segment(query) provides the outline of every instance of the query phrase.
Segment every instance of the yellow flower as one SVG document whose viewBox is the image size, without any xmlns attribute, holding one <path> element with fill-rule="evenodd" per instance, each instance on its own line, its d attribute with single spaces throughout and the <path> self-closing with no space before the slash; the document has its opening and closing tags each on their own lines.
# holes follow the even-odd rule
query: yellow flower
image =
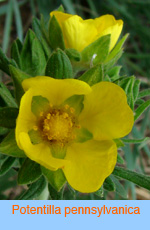
<svg viewBox="0 0 150 230">
<path fill-rule="evenodd" d="M 50 77 L 41 76 L 23 80 L 23 86 L 25 93 L 21 100 L 19 114 L 17 119 L 16 134 L 16 138 L 18 146 L 23 149 L 26 155 L 32 160 L 37 162 L 48 169 L 53 170 L 62 169 L 69 184 L 75 189 L 81 192 L 93 192 L 99 189 L 106 177 L 110 175 L 115 167 L 117 156 L 117 148 L 114 139 L 120 138 L 126 135 L 131 131 L 133 124 L 133 112 L 127 104 L 127 99 L 125 93 L 120 87 L 113 83 L 107 82 L 100 82 L 91 87 L 86 83 L 82 81 L 74 79 L 54 79 Z M 34 144 L 31 133 L 39 135 L 38 141 Z"/>
<path fill-rule="evenodd" d="M 97 18 L 93 20 L 93 19 L 84 20 L 80 17 L 76 15 L 74 15 L 63 13 L 58 11 L 54 11 L 50 13 L 51 18 L 54 14 L 62 30 L 63 35 L 66 48 L 73 48 L 79 51 L 81 51 L 90 44 L 102 36 L 110 34 L 111 36 L 110 51 L 114 47 L 119 37 L 122 30 L 123 25 L 123 21 L 121 20 L 117 20 L 111 15 L 105 15 Z"/>
</svg>

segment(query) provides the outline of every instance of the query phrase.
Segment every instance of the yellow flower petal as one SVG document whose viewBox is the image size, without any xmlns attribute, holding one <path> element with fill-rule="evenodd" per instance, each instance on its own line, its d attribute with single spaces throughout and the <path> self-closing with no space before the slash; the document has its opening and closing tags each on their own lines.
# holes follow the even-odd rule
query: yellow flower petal
<svg viewBox="0 0 150 230">
<path fill-rule="evenodd" d="M 36 124 L 36 118 L 33 114 L 31 110 L 31 106 L 32 98 L 34 95 L 32 89 L 30 90 L 24 94 L 21 100 L 19 111 L 19 113 L 16 124 L 16 131 L 15 129 L 16 136 L 16 140 L 19 147 L 21 147 L 19 141 L 19 135 L 22 131 L 23 132 L 27 133 L 28 131 L 33 129 L 33 128 Z"/>
<path fill-rule="evenodd" d="M 115 45 L 121 33 L 123 26 L 123 21 L 121 20 L 117 20 L 113 17 L 115 16 L 109 15 L 105 15 L 95 19 L 95 24 L 97 28 L 98 32 L 98 37 L 96 38 L 98 38 L 105 35 L 110 34 L 111 34 L 111 38 L 110 49 L 111 51 L 112 49 Z"/>
<path fill-rule="evenodd" d="M 65 13 L 58 11 L 53 11 L 50 13 L 51 19 L 54 15 L 55 16 L 57 20 L 61 27 L 61 23 L 69 18 L 73 16 L 73 15 Z"/>
<path fill-rule="evenodd" d="M 133 112 L 127 104 L 127 100 L 125 92 L 120 87 L 113 83 L 107 82 L 100 82 L 102 83 L 95 84 L 92 88 L 92 92 L 85 96 L 84 104 L 84 108 L 81 113 L 79 119 L 80 124 L 85 128 L 87 128 L 93 135 L 95 140 L 100 140 L 115 139 L 120 138 L 126 135 L 131 131 L 134 121 Z"/>
<path fill-rule="evenodd" d="M 47 98 L 53 105 L 58 105 L 62 104 L 65 100 L 73 95 L 83 95 L 87 94 L 91 91 L 91 87 L 86 83 L 82 81 L 73 79 L 56 79 L 49 77 L 43 76 L 39 76 L 37 77 L 31 78 L 24 80 L 22 84 L 25 91 L 29 89 L 29 88 L 33 88 L 34 94 L 36 95 L 40 95 Z"/>
<path fill-rule="evenodd" d="M 93 19 L 84 20 L 80 17 L 76 15 L 66 14 L 61 12 L 55 11 L 54 11 L 50 14 L 52 18 L 54 14 L 59 23 L 63 33 L 66 48 L 73 48 L 79 50 L 77 51 L 82 51 L 85 47 L 89 45 L 96 40 L 102 36 L 109 34 L 111 34 L 111 36 L 110 51 L 114 47 L 119 37 L 122 30 L 123 25 L 123 21 L 121 20 L 117 20 L 111 15 L 105 15 L 97 18 L 93 20 Z"/>
<path fill-rule="evenodd" d="M 115 143 L 112 141 L 95 141 L 92 140 L 82 143 L 76 143 L 68 147 L 67 153 L 65 159 L 69 161 L 69 162 L 63 169 L 64 173 L 69 184 L 75 189 L 81 192 L 85 193 L 94 192 L 100 188 L 104 181 L 106 177 L 108 177 L 112 172 L 115 166 L 117 157 L 117 149 Z"/>
<path fill-rule="evenodd" d="M 45 142 L 39 144 L 33 145 L 30 140 L 29 135 L 26 133 L 20 133 L 19 136 L 19 141 L 22 148 L 28 157 L 32 160 L 47 168 L 48 169 L 52 170 L 56 170 L 59 168 L 63 168 L 65 165 L 67 161 L 65 160 L 54 158 L 51 153 L 50 148 Z"/>
<path fill-rule="evenodd" d="M 97 30 L 94 24 L 92 19 L 86 20 L 84 20 L 80 17 L 76 15 L 75 15 L 64 21 L 61 24 L 63 35 L 64 36 L 65 46 L 68 48 L 73 48 L 79 51 L 81 51 L 87 46 L 94 41 L 96 36 L 97 36 Z"/>
</svg>

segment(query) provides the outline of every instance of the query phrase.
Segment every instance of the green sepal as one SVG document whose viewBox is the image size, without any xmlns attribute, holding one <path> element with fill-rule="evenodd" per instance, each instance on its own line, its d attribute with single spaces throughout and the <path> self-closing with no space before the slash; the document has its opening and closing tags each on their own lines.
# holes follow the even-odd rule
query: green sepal
<svg viewBox="0 0 150 230">
<path fill-rule="evenodd" d="M 57 190 L 52 187 L 54 186 L 51 186 L 50 182 L 48 185 L 49 195 L 50 193 L 50 199 L 53 200 L 63 200 L 64 194 L 64 188 L 63 188 L 59 191 L 55 191 Z"/>
<path fill-rule="evenodd" d="M 81 76 L 80 78 L 79 76 L 79 80 L 81 80 L 87 83 L 91 86 L 97 83 L 102 81 L 103 79 L 103 70 L 102 65 L 97 65 L 93 67 L 88 70 L 82 75 Z"/>
<path fill-rule="evenodd" d="M 20 169 L 18 173 L 18 184 L 22 185 L 25 184 L 29 184 L 35 182 L 42 174 L 41 170 L 40 165 L 33 161 L 28 158 L 24 161 L 24 162 Z"/>
<path fill-rule="evenodd" d="M 71 61 L 74 61 L 79 62 L 81 59 L 81 53 L 78 51 L 72 48 L 67 48 L 69 49 L 65 49 L 65 52 Z"/>
<path fill-rule="evenodd" d="M 22 194 L 21 195 L 17 200 L 30 200 L 38 198 L 42 193 L 46 187 L 47 185 L 47 183 L 44 177 L 42 175 L 38 180 L 29 186 L 29 189 Z"/>
<path fill-rule="evenodd" d="M 116 144 L 117 148 L 124 147 L 124 144 L 122 140 L 120 139 L 114 139 L 114 141 Z"/>
<path fill-rule="evenodd" d="M 123 52 L 122 46 L 123 46 L 125 42 L 128 37 L 129 34 L 126 34 L 118 43 L 111 52 L 106 59 L 104 63 L 105 63 L 105 69 L 107 69 L 107 70 L 111 68 L 118 60 L 121 56 Z"/>
<path fill-rule="evenodd" d="M 113 172 L 113 176 L 114 175 L 116 176 L 132 182 L 146 189 L 150 190 L 150 176 L 149 176 L 142 174 L 126 169 L 116 166 Z"/>
<path fill-rule="evenodd" d="M 27 34 L 25 40 L 21 53 L 21 57 L 22 69 L 24 71 L 28 74 L 32 76 L 44 75 L 44 69 L 45 71 L 46 61 L 45 54 L 41 45 L 34 32 L 30 29 Z"/>
<path fill-rule="evenodd" d="M 58 48 L 58 47 L 64 50 L 65 49 L 65 45 L 62 31 L 60 26 L 55 16 L 53 15 L 51 19 L 50 18 L 49 29 L 49 36 L 50 46 L 54 49 Z"/>
<path fill-rule="evenodd" d="M 82 95 L 74 95 L 70 97 L 66 100 L 65 101 L 63 105 L 68 104 L 69 106 L 74 108 L 75 110 L 75 114 L 78 115 L 80 114 L 83 108 L 83 106 L 84 96 Z"/>
<path fill-rule="evenodd" d="M 21 59 L 20 55 L 22 48 L 22 44 L 18 38 L 17 40 L 16 40 L 12 43 L 11 50 L 11 58 L 14 59 L 17 64 L 20 69 L 22 65 L 21 63 Z"/>
<path fill-rule="evenodd" d="M 18 115 L 18 109 L 16 108 L 6 107 L 2 107 L 4 108 L 0 108 L 0 126 L 7 128 L 15 128 L 16 124 L 16 119 Z"/>
<path fill-rule="evenodd" d="M 84 128 L 81 128 L 77 129 L 75 133 L 76 135 L 76 141 L 82 143 L 86 141 L 91 140 L 93 138 L 93 134 L 86 129 Z"/>
<path fill-rule="evenodd" d="M 64 13 L 65 11 L 63 5 L 62 4 L 55 10 L 58 11 L 59 11 Z"/>
<path fill-rule="evenodd" d="M 107 177 L 104 182 L 103 187 L 105 190 L 110 191 L 115 191 L 115 185 L 112 180 L 111 177 Z"/>
<path fill-rule="evenodd" d="M 81 53 L 82 59 L 82 63 L 90 65 L 96 65 L 104 62 L 107 57 L 109 52 L 110 40 L 110 35 L 107 35 L 103 36 L 98 39 L 85 48 Z"/>
<path fill-rule="evenodd" d="M 47 63 L 45 74 L 47 76 L 48 76 L 52 77 L 56 79 L 60 79 L 73 78 L 73 72 L 71 63 L 67 55 L 61 49 L 57 49 L 50 57 Z"/>
<path fill-rule="evenodd" d="M 18 69 L 11 65 L 9 65 L 9 68 L 11 76 L 12 77 L 15 89 L 15 97 L 18 104 L 19 106 L 22 95 L 23 97 L 24 91 L 22 85 L 22 81 L 26 79 L 31 77 L 31 76 L 27 74 L 19 69 Z"/>
<path fill-rule="evenodd" d="M 31 105 L 31 109 L 32 113 L 36 116 L 40 116 L 40 112 L 44 112 L 48 110 L 50 106 L 50 103 L 47 98 L 40 96 L 33 96 L 32 99 Z"/>
<path fill-rule="evenodd" d="M 0 176 L 4 175 L 5 174 L 10 170 L 14 163 L 16 159 L 17 158 L 12 157 L 8 157 L 3 163 L 4 164 L 0 165 Z"/>
<path fill-rule="evenodd" d="M 22 150 L 20 149 L 19 148 L 17 145 L 15 137 L 15 130 L 11 130 L 10 132 L 3 140 L 0 144 L 0 152 L 6 155 L 12 156 L 15 157 L 26 157 L 26 156 Z"/>
<path fill-rule="evenodd" d="M 28 132 L 31 142 L 33 145 L 38 144 L 42 142 L 43 142 L 42 136 L 40 134 L 39 130 L 36 131 L 32 129 Z"/>
<path fill-rule="evenodd" d="M 7 106 L 12 107 L 17 107 L 17 105 L 14 98 L 13 97 L 10 92 L 5 85 L 1 82 L 0 85 L 0 97 L 3 99 Z"/>
<path fill-rule="evenodd" d="M 61 169 L 55 170 L 57 171 L 52 171 L 47 169 L 43 167 L 41 167 L 42 171 L 42 172 L 47 179 L 48 181 L 51 185 L 56 191 L 60 191 L 61 189 L 64 185 L 66 181 L 66 179 L 62 170 Z"/>
</svg>

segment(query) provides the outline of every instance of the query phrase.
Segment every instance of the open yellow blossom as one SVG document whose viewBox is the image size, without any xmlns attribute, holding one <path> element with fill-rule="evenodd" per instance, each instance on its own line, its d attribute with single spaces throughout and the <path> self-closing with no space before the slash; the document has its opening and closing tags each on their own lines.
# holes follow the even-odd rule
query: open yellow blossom
<svg viewBox="0 0 150 230">
<path fill-rule="evenodd" d="M 79 51 L 81 51 L 90 44 L 102 36 L 110 34 L 111 35 L 110 50 L 112 50 L 116 43 L 119 37 L 122 30 L 123 25 L 123 21 L 121 20 L 117 20 L 111 15 L 106 15 L 93 19 L 83 20 L 80 16 L 68 14 L 57 11 L 54 11 L 50 13 L 51 17 L 55 16 L 62 30 L 63 35 L 66 48 L 73 48 Z"/>
<path fill-rule="evenodd" d="M 37 162 L 48 169 L 53 170 L 62 169 L 69 184 L 75 189 L 81 192 L 93 192 L 99 189 L 105 180 L 112 172 L 115 166 L 117 157 L 117 148 L 114 139 L 120 138 L 128 134 L 131 130 L 134 122 L 133 113 L 127 103 L 127 99 L 125 93 L 120 87 L 113 83 L 107 82 L 100 82 L 91 87 L 86 83 L 82 81 L 74 79 L 54 79 L 50 77 L 41 76 L 23 80 L 23 86 L 25 93 L 21 100 L 19 114 L 17 119 L 16 134 L 16 138 L 18 146 L 23 149 L 26 155 L 32 160 Z"/>
</svg>

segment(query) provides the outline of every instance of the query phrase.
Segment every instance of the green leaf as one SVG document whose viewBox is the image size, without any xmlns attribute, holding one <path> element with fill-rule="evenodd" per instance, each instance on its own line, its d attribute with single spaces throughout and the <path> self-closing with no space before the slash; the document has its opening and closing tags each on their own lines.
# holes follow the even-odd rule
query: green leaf
<svg viewBox="0 0 150 230">
<path fill-rule="evenodd" d="M 20 149 L 19 148 L 17 145 L 15 138 L 15 130 L 11 130 L 10 132 L 3 140 L 0 144 L 0 152 L 6 155 L 12 156 L 15 157 L 26 157 L 26 156 L 22 150 Z"/>
<path fill-rule="evenodd" d="M 17 158 L 12 157 L 8 157 L 3 163 L 0 167 L 0 176 L 4 175 L 5 174 L 10 170 L 14 163 L 16 159 Z"/>
<path fill-rule="evenodd" d="M 18 104 L 19 106 L 22 95 L 23 97 L 24 91 L 22 85 L 22 81 L 26 79 L 31 77 L 32 76 L 28 75 L 20 70 L 11 65 L 9 66 L 11 77 L 12 77 L 15 88 L 15 97 Z"/>
<path fill-rule="evenodd" d="M 115 81 L 119 79 L 120 78 L 119 74 L 120 72 L 121 66 L 114 66 L 114 67 L 110 69 L 105 73 L 110 77 L 111 81 Z"/>
<path fill-rule="evenodd" d="M 50 45 L 49 44 L 47 40 L 47 38 L 43 32 L 41 26 L 40 21 L 36 18 L 34 17 L 32 21 L 32 27 L 34 31 L 42 46 L 45 53 L 46 58 L 50 58 L 49 57 L 51 53 Z"/>
<path fill-rule="evenodd" d="M 44 175 L 47 179 L 48 181 L 55 190 L 59 192 L 65 183 L 66 181 L 66 179 L 62 170 L 60 169 L 59 169 L 56 171 L 52 171 L 47 169 L 43 167 L 41 167 L 42 171 Z"/>
<path fill-rule="evenodd" d="M 62 31 L 60 26 L 55 16 L 53 15 L 51 19 L 50 18 L 49 29 L 49 39 L 51 47 L 54 49 L 58 48 L 58 47 L 64 50 L 65 48 L 64 40 Z"/>
<path fill-rule="evenodd" d="M 122 164 L 124 164 L 124 160 L 119 154 L 118 152 L 117 157 L 117 163 Z"/>
<path fill-rule="evenodd" d="M 128 103 L 132 110 L 133 110 L 134 106 L 134 101 L 133 90 L 135 81 L 135 77 L 134 76 L 130 76 L 132 77 L 128 77 L 123 79 L 119 82 L 119 84 L 124 90 L 127 96 L 127 99 Z"/>
<path fill-rule="evenodd" d="M 115 188 L 116 193 L 117 193 L 122 197 L 126 199 L 127 199 L 128 196 L 126 191 L 122 185 L 118 180 L 117 178 L 112 175 L 110 175 L 111 180 L 112 180 L 115 185 L 116 190 Z"/>
<path fill-rule="evenodd" d="M 122 139 L 123 142 L 127 144 L 132 144 L 130 143 L 137 144 L 149 141 L 150 139 L 150 137 L 144 137 L 146 138 L 138 139 Z"/>
<path fill-rule="evenodd" d="M 103 72 L 102 65 L 97 65 L 88 70 L 82 75 L 79 77 L 79 80 L 81 80 L 87 83 L 91 86 L 103 80 Z"/>
<path fill-rule="evenodd" d="M 6 135 L 8 133 L 8 129 L 3 127 L 0 127 L 0 136 Z"/>
<path fill-rule="evenodd" d="M 134 118 L 135 122 L 141 115 L 150 105 L 150 100 L 148 100 L 142 104 L 135 110 L 135 114 Z"/>
<path fill-rule="evenodd" d="M 10 75 L 8 66 L 10 63 L 10 61 L 9 60 L 3 52 L 1 48 L 0 49 L 0 69 L 9 75 Z"/>
<path fill-rule="evenodd" d="M 42 174 L 41 170 L 40 165 L 33 161 L 28 158 L 24 161 L 24 162 L 19 171 L 18 176 L 18 184 L 22 185 L 25 184 L 29 184 L 35 182 Z"/>
<path fill-rule="evenodd" d="M 147 96 L 150 96 L 150 89 L 144 89 L 146 90 L 142 90 L 141 93 L 140 91 L 138 97 L 139 99 Z"/>
<path fill-rule="evenodd" d="M 82 58 L 82 62 L 87 64 L 94 65 L 99 64 L 104 62 L 108 55 L 109 51 L 110 39 L 110 35 L 106 35 L 102 37 L 101 37 L 94 42 L 92 43 L 84 49 L 81 53 Z"/>
<path fill-rule="evenodd" d="M 97 196 L 102 198 L 104 195 L 103 186 L 93 194 L 97 195 Z"/>
<path fill-rule="evenodd" d="M 58 79 L 72 78 L 73 76 L 72 66 L 70 61 L 68 57 L 61 49 L 57 49 L 57 51 L 52 54 L 49 59 L 47 63 L 45 74 L 47 76 L 49 76 Z"/>
<path fill-rule="evenodd" d="M 139 90 L 141 81 L 139 80 L 135 80 L 133 88 L 133 91 L 134 103 L 137 99 L 139 94 Z"/>
<path fill-rule="evenodd" d="M 18 109 L 16 108 L 6 107 L 2 107 L 4 108 L 0 108 L 0 126 L 7 128 L 15 128 L 16 124 L 16 119 L 18 115 Z"/>
<path fill-rule="evenodd" d="M 33 96 L 31 104 L 31 109 L 32 113 L 36 116 L 39 116 L 40 114 L 40 112 L 47 111 L 50 106 L 50 103 L 47 98 L 45 98 L 41 96 Z"/>
<path fill-rule="evenodd" d="M 28 74 L 32 76 L 34 76 L 43 75 L 44 73 L 46 62 L 46 60 L 44 52 L 40 43 L 33 31 L 30 29 L 27 34 L 25 40 L 21 53 L 21 56 L 22 70 Z"/>
<path fill-rule="evenodd" d="M 20 43 L 19 39 L 15 40 L 12 44 L 11 49 L 11 58 L 14 59 L 20 69 L 22 65 L 21 65 L 20 50 L 21 48 L 22 50 L 22 45 L 21 43 L 21 47 L 19 47 L 21 42 Z"/>
<path fill-rule="evenodd" d="M 142 99 L 137 99 L 135 103 L 136 105 L 140 105 L 144 103 L 145 101 Z"/>
<path fill-rule="evenodd" d="M 45 179 L 43 176 L 38 179 L 40 180 L 38 180 L 32 184 L 30 185 L 29 189 L 22 194 L 21 197 L 18 198 L 18 200 L 30 200 L 38 198 L 41 194 L 45 188 L 47 184 Z"/>
<path fill-rule="evenodd" d="M 10 36 L 12 23 L 13 15 L 13 1 L 11 0 L 12 1 L 8 1 L 8 6 L 6 14 L 5 24 L 4 29 L 3 42 L 2 46 L 3 44 L 3 51 L 6 52 L 7 50 L 8 49 Z"/>
<path fill-rule="evenodd" d="M 8 105 L 10 107 L 17 107 L 17 105 L 15 101 L 10 92 L 5 85 L 1 82 L 0 85 L 0 95 L 5 102 L 7 106 Z"/>
<path fill-rule="evenodd" d="M 13 0 L 13 4 L 15 19 L 16 25 L 18 38 L 22 41 L 23 39 L 23 29 L 22 20 L 19 7 L 19 4 L 17 0 Z"/>
<path fill-rule="evenodd" d="M 33 76 L 43 75 L 45 70 L 46 62 L 46 60 L 44 52 L 40 43 L 38 39 L 37 38 L 33 40 L 32 45 L 32 59 L 31 74 L 33 70 L 34 72 L 34 75 Z M 34 67 L 34 70 L 33 69 Z"/>
<path fill-rule="evenodd" d="M 115 191 L 115 185 L 111 178 L 112 177 L 107 177 L 104 182 L 103 187 L 105 190 L 110 191 Z"/>
<path fill-rule="evenodd" d="M 128 103 L 132 110 L 134 109 L 134 99 L 133 90 L 135 81 L 135 77 L 134 76 L 130 78 L 130 82 L 129 87 L 127 93 L 127 99 Z M 136 95 L 135 96 L 136 98 Z"/>
<path fill-rule="evenodd" d="M 81 53 L 78 51 L 72 48 L 67 48 L 69 49 L 65 49 L 65 53 L 66 53 L 70 60 L 79 62 L 81 59 Z"/>
<path fill-rule="evenodd" d="M 132 182 L 139 186 L 140 186 L 146 189 L 150 190 L 150 176 L 149 176 L 142 174 L 129 170 L 116 166 L 113 172 L 113 175 L 117 176 L 124 179 Z"/>
</svg>

